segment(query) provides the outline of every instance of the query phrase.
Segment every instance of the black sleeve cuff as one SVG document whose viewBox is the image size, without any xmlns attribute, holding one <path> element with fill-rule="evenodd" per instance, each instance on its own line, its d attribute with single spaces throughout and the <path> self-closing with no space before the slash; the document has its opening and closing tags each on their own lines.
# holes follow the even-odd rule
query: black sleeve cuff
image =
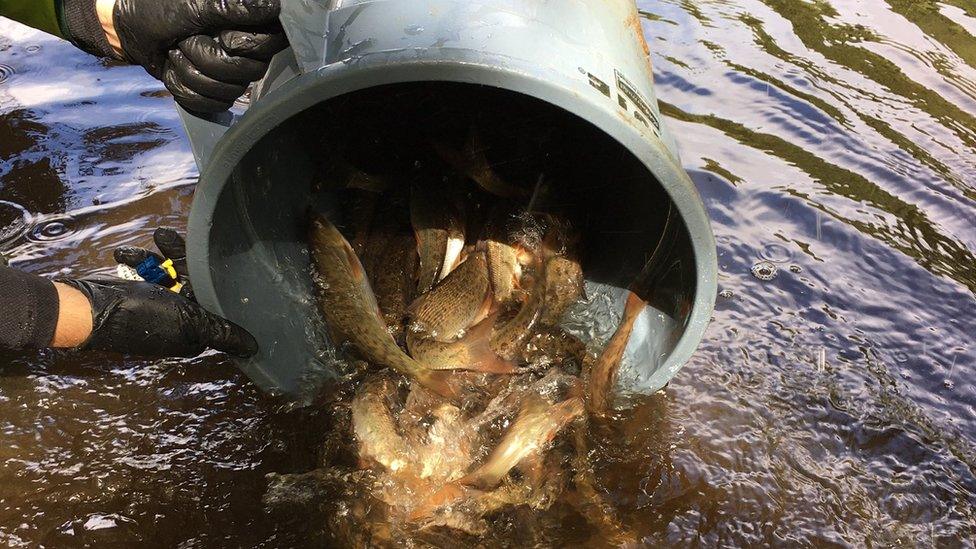
<svg viewBox="0 0 976 549">
<path fill-rule="evenodd" d="M 97 15 L 95 4 L 97 0 L 60 0 L 62 23 L 62 30 L 66 37 L 77 47 L 87 52 L 100 57 L 115 58 L 119 57 L 109 44 Z"/>
<path fill-rule="evenodd" d="M 52 342 L 59 315 L 59 300 L 56 288 L 50 280 L 6 267 L 0 267 L 0 344 L 0 348 L 15 349 L 48 347 Z"/>
</svg>

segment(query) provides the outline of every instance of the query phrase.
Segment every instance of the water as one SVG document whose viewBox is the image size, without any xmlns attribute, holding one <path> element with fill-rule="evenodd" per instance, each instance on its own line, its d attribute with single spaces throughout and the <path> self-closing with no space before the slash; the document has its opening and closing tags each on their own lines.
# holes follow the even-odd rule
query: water
<svg viewBox="0 0 976 549">
<path fill-rule="evenodd" d="M 629 419 L 598 435 L 597 478 L 627 523 L 649 543 L 705 544 L 967 545 L 976 535 L 976 394 L 970 380 L 976 371 L 974 296 L 976 289 L 976 8 L 966 0 L 685 1 L 640 2 L 664 112 L 711 215 L 719 247 L 721 297 L 700 351 L 663 393 L 647 400 Z M 309 522 L 262 511 L 266 472 L 304 472 L 314 466 L 313 449 L 326 428 L 315 410 L 289 411 L 264 398 L 227 362 L 216 356 L 151 363 L 43 352 L 5 354 L 0 362 L 0 543 L 65 545 L 146 540 L 166 545 L 294 545 L 309 540 Z M 110 272 L 113 246 L 148 243 L 156 225 L 184 226 L 195 175 L 191 155 L 168 99 L 140 69 L 105 65 L 45 36 L 3 22 L 0 26 L 0 64 L 11 68 L 0 85 L 0 198 L 28 209 L 32 226 L 2 248 L 19 268 L 52 276 Z M 775 279 L 761 281 L 751 270 L 762 261 L 777 266 Z M 53 237 L 32 238 L 51 221 L 64 224 Z M 537 537 L 544 544 L 572 538 Z"/>
</svg>

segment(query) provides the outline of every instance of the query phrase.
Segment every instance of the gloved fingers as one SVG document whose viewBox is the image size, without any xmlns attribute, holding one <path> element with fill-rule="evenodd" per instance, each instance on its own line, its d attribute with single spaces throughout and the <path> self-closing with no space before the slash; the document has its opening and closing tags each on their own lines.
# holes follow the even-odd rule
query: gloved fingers
<svg viewBox="0 0 976 549">
<path fill-rule="evenodd" d="M 187 280 L 182 286 L 178 293 L 185 298 L 195 303 L 197 302 L 191 283 Z"/>
<path fill-rule="evenodd" d="M 113 256 L 116 262 L 137 269 L 144 261 L 150 257 L 155 257 L 160 264 L 165 260 L 158 254 L 144 248 L 131 246 L 123 246 L 118 248 L 113 252 Z"/>
<path fill-rule="evenodd" d="M 185 39 L 179 43 L 179 49 L 199 71 L 213 79 L 238 84 L 246 84 L 261 79 L 264 75 L 268 67 L 267 62 L 249 57 L 229 54 L 212 36 L 196 35 Z"/>
<path fill-rule="evenodd" d="M 200 113 L 219 113 L 229 110 L 234 101 L 223 100 L 207 97 L 191 89 L 181 81 L 171 64 L 167 63 L 162 75 L 162 80 L 165 86 L 172 94 L 177 103 L 189 111 Z"/>
<path fill-rule="evenodd" d="M 199 341 L 207 347 L 242 358 L 247 358 L 257 353 L 258 349 L 258 344 L 251 334 L 239 326 L 198 307 L 199 313 L 196 317 L 195 327 L 198 332 Z"/>
<path fill-rule="evenodd" d="M 263 61 L 270 61 L 273 56 L 288 46 L 287 38 L 283 32 L 271 33 L 260 33 L 232 30 L 224 30 L 219 35 L 219 41 L 221 48 L 231 56 L 238 56 Z"/>
<path fill-rule="evenodd" d="M 236 0 L 234 1 L 212 1 L 203 3 L 203 7 L 197 13 L 198 23 L 205 28 L 214 29 L 239 28 L 262 28 L 275 27 L 279 25 L 280 0 Z"/>
<path fill-rule="evenodd" d="M 232 102 L 242 95 L 246 89 L 246 85 L 225 82 L 211 78 L 205 75 L 187 59 L 180 50 L 170 50 L 168 58 L 168 66 L 172 67 L 180 81 L 193 91 L 205 97 Z"/>
<path fill-rule="evenodd" d="M 172 261 L 174 269 L 180 277 L 184 279 L 188 277 L 188 273 L 186 261 L 186 245 L 185 240 L 175 229 L 164 227 L 159 227 L 154 232 L 153 236 L 155 245 L 164 256 Z"/>
</svg>

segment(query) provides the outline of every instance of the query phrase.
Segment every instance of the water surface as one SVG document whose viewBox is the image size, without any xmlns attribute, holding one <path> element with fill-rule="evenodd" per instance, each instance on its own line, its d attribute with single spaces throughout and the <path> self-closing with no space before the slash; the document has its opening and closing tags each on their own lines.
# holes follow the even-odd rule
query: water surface
<svg viewBox="0 0 976 549">
<path fill-rule="evenodd" d="M 970 381 L 976 373 L 976 226 L 976 6 L 969 1 L 849 0 L 672 0 L 639 3 L 664 113 L 713 221 L 719 248 L 720 292 L 716 311 L 700 350 L 665 391 L 648 399 L 603 447 L 598 467 L 603 486 L 626 520 L 649 544 L 718 544 L 966 546 L 976 535 L 976 393 Z M 220 356 L 151 362 L 44 352 L 3 354 L 0 361 L 0 543 L 15 546 L 150 542 L 167 545 L 295 545 L 307 539 L 310 524 L 263 512 L 264 473 L 307 471 L 323 428 L 314 410 L 288 411 L 264 397 Z M 147 243 L 156 225 L 184 226 L 197 172 L 170 99 L 141 69 L 102 63 L 53 38 L 4 21 L 0 23 L 0 236 L 0 247 L 18 268 L 42 274 L 75 276 L 108 271 L 114 246 Z"/>
</svg>

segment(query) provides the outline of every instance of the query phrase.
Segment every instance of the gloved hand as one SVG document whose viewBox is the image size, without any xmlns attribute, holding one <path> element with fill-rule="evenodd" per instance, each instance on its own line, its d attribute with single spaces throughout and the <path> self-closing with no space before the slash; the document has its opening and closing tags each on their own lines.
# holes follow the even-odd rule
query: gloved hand
<svg viewBox="0 0 976 549">
<path fill-rule="evenodd" d="M 208 347 L 247 359 L 259 350 L 256 341 L 246 330 L 205 310 L 196 303 L 191 291 L 187 272 L 185 239 L 175 230 L 168 228 L 158 228 L 154 233 L 154 242 L 161 255 L 144 248 L 134 247 L 120 247 L 113 252 L 116 261 L 137 269 L 152 257 L 151 264 L 172 266 L 163 268 L 162 272 L 169 272 L 168 279 L 154 282 L 138 282 L 113 279 L 60 280 L 84 293 L 93 307 L 93 333 L 81 348 L 114 351 L 126 354 L 146 356 L 195 356 Z M 182 286 L 178 294 L 170 289 L 178 284 Z"/>
<path fill-rule="evenodd" d="M 157 284 L 113 279 L 91 279 L 57 281 L 73 287 L 86 296 L 91 304 L 93 312 L 93 325 L 90 337 L 80 348 L 84 350 L 101 350 L 148 357 L 194 356 L 209 348 L 246 358 L 256 353 L 259 347 L 253 337 L 242 328 L 205 310 L 194 302 Z"/>
<path fill-rule="evenodd" d="M 186 248 L 184 239 L 175 229 L 160 227 L 154 231 L 153 240 L 160 253 L 156 253 L 145 248 L 128 246 L 118 247 L 114 253 L 114 259 L 120 264 L 126 265 L 139 272 L 142 277 L 147 280 L 178 292 L 185 297 L 195 301 L 189 279 L 186 261 Z M 159 274 L 155 276 L 146 273 L 147 269 L 152 269 L 157 266 L 154 270 Z"/>
<path fill-rule="evenodd" d="M 263 77 L 271 57 L 288 45 L 277 19 L 280 9 L 280 0 L 115 0 L 112 22 L 122 53 L 121 57 L 109 44 L 104 29 L 95 12 L 95 3 L 112 0 L 62 0 L 66 35 L 79 47 L 97 55 L 117 58 L 141 65 L 153 76 L 163 81 L 178 103 L 189 110 L 204 113 L 223 112 L 244 92 L 248 84 Z"/>
</svg>

